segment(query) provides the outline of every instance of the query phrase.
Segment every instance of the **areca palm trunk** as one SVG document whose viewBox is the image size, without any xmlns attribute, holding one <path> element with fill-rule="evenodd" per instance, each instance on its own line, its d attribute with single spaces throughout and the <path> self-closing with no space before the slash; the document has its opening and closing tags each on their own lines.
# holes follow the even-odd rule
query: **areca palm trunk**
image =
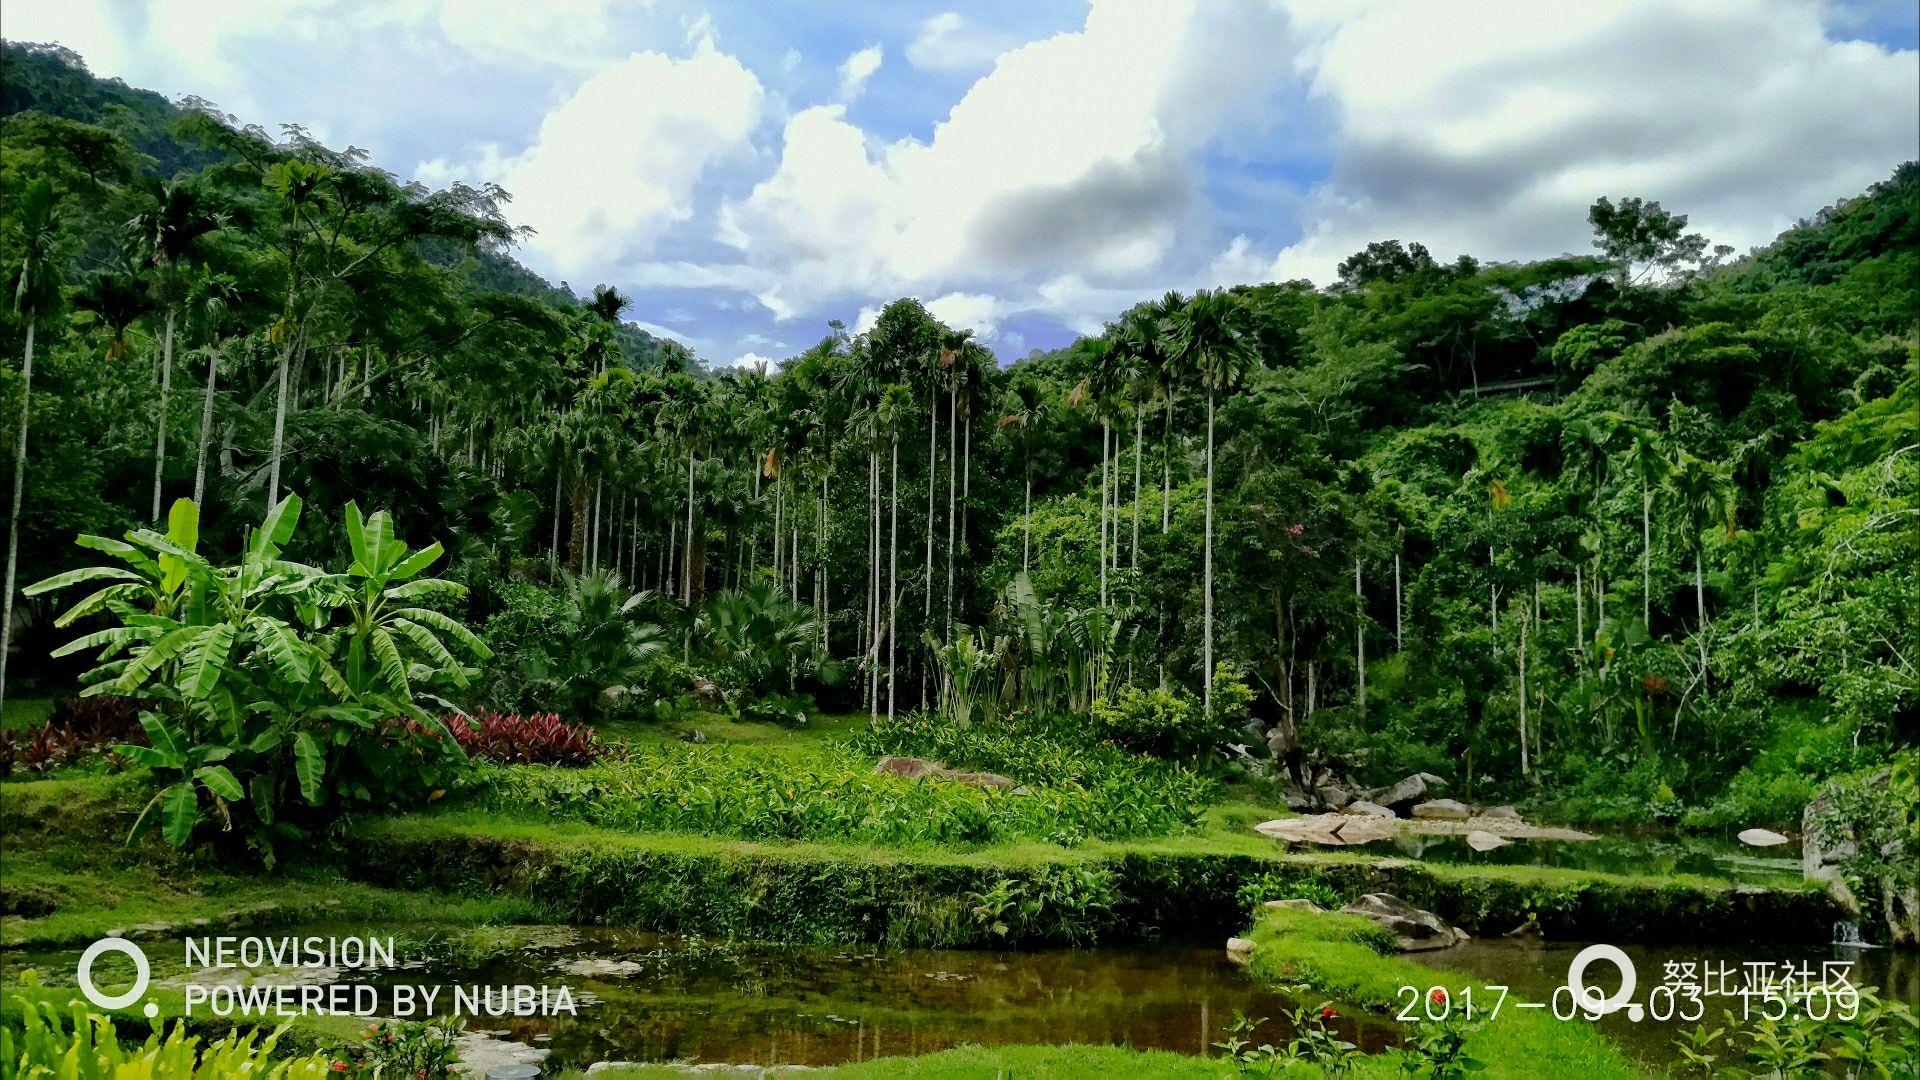
<svg viewBox="0 0 1920 1080">
<path fill-rule="evenodd" d="M 1354 573 L 1354 592 L 1356 604 L 1356 669 L 1357 681 L 1356 700 L 1360 717 L 1364 720 L 1366 712 L 1365 625 L 1364 596 L 1362 589 L 1362 559 L 1356 554 Z"/>
<path fill-rule="evenodd" d="M 880 546 L 879 460 L 878 449 L 870 445 L 869 496 L 870 518 L 869 543 L 869 586 L 866 647 L 864 651 L 868 668 L 867 693 L 871 719 L 878 717 L 879 681 L 878 673 L 880 633 L 879 564 Z"/>
<path fill-rule="evenodd" d="M 556 462 L 555 475 L 555 490 L 552 506 L 553 520 L 550 544 L 550 567 L 557 568 L 559 561 L 559 541 L 562 512 L 562 492 L 563 470 Z"/>
<path fill-rule="evenodd" d="M 682 595 L 690 606 L 693 601 L 693 576 L 695 561 L 694 554 L 696 541 L 694 533 L 694 450 L 689 445 L 687 461 L 687 482 L 686 555 L 682 558 L 684 583 Z"/>
<path fill-rule="evenodd" d="M 1026 455 L 1024 485 L 1025 491 L 1023 517 L 1023 557 L 1022 568 L 1023 574 L 1028 573 L 1030 566 L 1031 519 L 1032 483 L 1031 460 L 1031 449 L 1029 445 Z"/>
<path fill-rule="evenodd" d="M 1213 477 L 1215 393 L 1209 388 L 1207 413 L 1203 580 L 1203 705 L 1210 713 L 1213 676 L 1213 644 L 1214 636 L 1213 613 Z"/>
<path fill-rule="evenodd" d="M 1109 459 L 1109 424 L 1103 417 L 1101 430 L 1102 444 L 1102 453 L 1100 477 L 1100 521 L 1099 544 L 1100 600 L 1102 610 L 1108 606 L 1107 560 L 1108 556 L 1108 481 Z"/>
<path fill-rule="evenodd" d="M 1702 554 L 1700 546 L 1696 543 L 1694 553 L 1696 603 L 1698 618 L 1699 654 L 1703 679 L 1706 675 L 1708 663 L 1706 645 L 1707 615 L 1704 604 L 1704 584 Z"/>
<path fill-rule="evenodd" d="M 948 531 L 946 557 L 945 625 L 944 636 L 950 639 L 953 621 L 952 615 L 953 609 L 956 504 L 957 434 L 958 426 L 956 422 L 957 392 L 949 392 L 949 447 L 948 460 L 949 470 Z"/>
<path fill-rule="evenodd" d="M 887 714 L 890 721 L 895 718 L 895 653 L 897 637 L 898 594 L 897 587 L 898 537 L 898 475 L 899 439 L 896 431 L 892 442 L 891 508 L 890 515 L 887 638 L 888 665 L 887 682 Z"/>
<path fill-rule="evenodd" d="M 1642 480 L 1643 494 L 1643 618 L 1643 625 L 1651 635 L 1650 610 L 1651 589 L 1650 584 L 1650 562 L 1651 548 L 1650 515 L 1652 500 L 1652 494 L 1649 482 L 1643 474 Z"/>
<path fill-rule="evenodd" d="M 207 457 L 209 452 L 217 376 L 218 350 L 216 345 L 209 343 L 208 348 L 208 367 L 206 387 L 204 395 L 195 471 L 195 479 L 193 500 L 196 506 L 204 507 L 204 495 Z"/>
<path fill-rule="evenodd" d="M 284 440 L 284 434 L 288 405 L 289 377 L 294 343 L 290 340 L 281 353 L 277 376 L 277 395 L 271 456 L 268 505 L 273 506 L 278 505 Z"/>
<path fill-rule="evenodd" d="M 20 421 L 16 444 L 9 518 L 9 535 L 5 574 L 4 600 L 0 602 L 0 706 L 4 705 L 7 658 L 10 647 L 17 567 L 19 520 L 23 497 L 26 457 L 28 445 L 32 377 L 36 326 L 33 311 L 27 312 Z"/>
<path fill-rule="evenodd" d="M 162 343 L 162 376 L 156 439 L 155 462 L 151 519 L 157 523 L 160 518 L 163 474 L 170 400 L 171 368 L 175 314 L 173 309 L 169 307 L 165 318 Z"/>
<path fill-rule="evenodd" d="M 1141 484 L 1141 457 L 1143 418 L 1144 410 L 1136 407 L 1136 423 L 1134 453 L 1134 463 L 1131 552 L 1131 566 L 1137 569 L 1139 562 L 1139 508 Z"/>
<path fill-rule="evenodd" d="M 1171 422 L 1173 410 L 1172 395 L 1169 391 L 1165 405 L 1165 418 L 1163 430 L 1163 476 L 1161 530 L 1163 535 L 1169 531 L 1170 517 L 1170 471 L 1171 449 Z"/>
</svg>

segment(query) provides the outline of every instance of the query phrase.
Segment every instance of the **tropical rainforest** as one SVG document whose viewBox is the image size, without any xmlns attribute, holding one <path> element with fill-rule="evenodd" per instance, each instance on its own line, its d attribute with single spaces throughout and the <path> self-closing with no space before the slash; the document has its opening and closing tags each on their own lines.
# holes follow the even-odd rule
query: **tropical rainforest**
<svg viewBox="0 0 1920 1080">
<path fill-rule="evenodd" d="M 1022 358 L 1003 357 L 902 297 L 860 333 L 837 322 L 774 371 L 719 367 L 627 323 L 631 302 L 612 284 L 579 296 L 517 265 L 506 190 L 424 188 L 291 126 L 274 133 L 93 75 L 64 49 L 6 43 L 0 134 L 4 477 L 10 485 L 0 707 L 88 692 L 143 711 L 118 753 L 154 779 L 132 805 L 173 844 L 244 845 L 265 861 L 339 818 L 440 800 L 490 737 L 497 760 L 602 761 L 597 734 L 709 717 L 803 728 L 829 715 L 859 718 L 852 746 L 1016 772 L 1026 760 L 1087 781 L 1022 803 L 968 791 L 891 814 L 867 759 L 824 758 L 807 780 L 842 797 L 769 819 L 711 794 L 730 787 L 775 801 L 795 774 L 717 755 L 683 777 L 670 747 L 567 774 L 519 774 L 488 789 L 486 809 L 628 829 L 900 843 L 1124 839 L 1196 828 L 1219 782 L 1306 798 L 1331 777 L 1358 790 L 1427 772 L 1471 802 L 1518 804 L 1560 821 L 1791 828 L 1832 780 L 1913 785 L 1920 675 L 1920 164 L 1909 162 L 1746 254 L 1709 246 L 1682 212 L 1627 192 L 1593 192 L 1593 249 L 1526 264 L 1437 259 L 1411 234 L 1367 245 L 1324 287 L 1296 280 L 1142 298 L 1095 335 Z M 548 717 L 549 730 L 484 729 L 508 717 Z M 9 760 L 60 753 L 18 744 Z"/>
</svg>

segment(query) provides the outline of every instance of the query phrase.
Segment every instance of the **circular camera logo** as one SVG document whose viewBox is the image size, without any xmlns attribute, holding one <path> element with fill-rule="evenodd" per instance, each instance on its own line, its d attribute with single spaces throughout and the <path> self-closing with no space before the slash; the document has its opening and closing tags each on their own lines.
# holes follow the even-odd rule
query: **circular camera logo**
<svg viewBox="0 0 1920 1080">
<path fill-rule="evenodd" d="M 129 1007 L 140 999 L 149 985 L 150 971 L 147 957 L 139 946 L 123 938 L 109 937 L 94 942 L 81 954 L 76 973 L 76 982 L 81 992 L 92 1005 L 103 1010 L 117 1010 Z M 129 958 L 134 966 L 134 979 L 130 988 L 119 994 L 106 994 L 96 987 L 92 978 L 92 968 L 95 961 L 106 953 L 120 953 Z M 159 1011 L 157 1004 L 148 1002 L 142 1012 L 149 1018 L 156 1017 Z"/>
</svg>

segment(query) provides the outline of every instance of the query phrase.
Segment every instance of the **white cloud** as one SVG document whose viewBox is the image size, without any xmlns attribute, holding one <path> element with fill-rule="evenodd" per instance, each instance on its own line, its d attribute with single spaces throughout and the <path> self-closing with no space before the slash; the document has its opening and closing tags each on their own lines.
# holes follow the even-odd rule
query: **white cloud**
<svg viewBox="0 0 1920 1080">
<path fill-rule="evenodd" d="M 850 55 L 839 67 L 840 88 L 839 99 L 845 103 L 850 103 L 859 97 L 869 79 L 882 65 L 884 55 L 881 45 L 875 44 L 861 49 Z"/>
<path fill-rule="evenodd" d="M 711 37 L 703 37 L 690 57 L 678 60 L 657 52 L 636 53 L 595 73 L 544 119 L 533 142 L 524 152 L 499 164 L 499 180 L 514 196 L 509 215 L 537 230 L 528 247 L 535 260 L 568 277 L 602 275 L 643 251 L 666 227 L 691 217 L 696 186 L 712 165 L 743 149 L 759 117 L 763 93 L 759 81 L 736 59 L 713 48 Z"/>
<path fill-rule="evenodd" d="M 1590 250 L 1585 209 L 1599 195 L 1641 195 L 1692 215 L 1692 227 L 1738 248 L 1763 242 L 1797 218 L 1884 177 L 1920 143 L 1920 67 L 1913 52 L 1828 39 L 1820 3 L 1747 4 L 1728 0 L 1551 5 L 1485 0 L 1438 7 L 1413 0 L 1389 0 L 1317 12 L 1320 42 L 1311 59 L 1315 92 L 1338 113 L 1333 175 L 1304 208 L 1308 233 L 1273 260 L 1270 277 L 1329 279 L 1334 263 L 1376 239 L 1425 242 L 1437 255 L 1511 259 Z"/>
<path fill-rule="evenodd" d="M 938 320 L 955 329 L 973 329 L 982 340 L 992 339 L 1006 306 L 993 296 L 980 293 L 952 292 L 926 302 L 925 307 Z"/>
<path fill-rule="evenodd" d="M 752 351 L 748 351 L 741 354 L 729 362 L 719 365 L 723 367 L 734 367 L 748 369 L 757 369 L 763 372 L 769 372 L 778 368 L 780 362 Z"/>
<path fill-rule="evenodd" d="M 730 200 L 722 209 L 719 233 L 754 265 L 783 268 L 780 283 L 759 298 L 783 318 L 830 298 L 921 292 L 1005 294 L 1069 272 L 1102 281 L 1143 281 L 1161 272 L 1195 209 L 1196 157 L 1225 130 L 1228 109 L 1238 130 L 1256 130 L 1275 81 L 1272 47 L 1284 39 L 1277 14 L 1250 0 L 1223 8 L 1187 2 L 1144 4 L 1120 0 L 1095 0 L 1083 27 L 1002 54 L 935 128 L 930 139 L 872 140 L 834 105 L 805 109 L 788 120 L 779 168 L 745 198 Z M 1238 95 L 1199 96 L 1195 92 L 1230 82 Z"/>
<path fill-rule="evenodd" d="M 412 0 L 432 15 L 440 31 L 455 45 L 484 60 L 513 63 L 531 60 L 561 67 L 590 68 L 612 57 L 614 37 L 611 19 L 622 8 L 648 6 L 653 0 L 542 0 L 537 4 L 520 0 Z"/>
<path fill-rule="evenodd" d="M 949 74 L 976 72 L 990 68 L 996 58 L 1016 44 L 1010 37 L 971 24 L 958 12 L 944 12 L 923 20 L 916 37 L 906 50 L 907 59 L 915 67 L 923 70 Z"/>
</svg>

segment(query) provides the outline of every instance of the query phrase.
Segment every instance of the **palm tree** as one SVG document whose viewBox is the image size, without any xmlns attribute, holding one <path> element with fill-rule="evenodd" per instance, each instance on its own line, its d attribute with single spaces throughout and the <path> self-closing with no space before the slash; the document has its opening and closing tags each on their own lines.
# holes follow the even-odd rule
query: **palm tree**
<svg viewBox="0 0 1920 1080">
<path fill-rule="evenodd" d="M 26 325 L 20 417 L 15 449 L 4 594 L 0 609 L 0 707 L 4 707 L 6 666 L 10 643 L 18 554 L 18 539 L 28 447 L 36 322 L 57 310 L 61 301 L 62 276 L 54 254 L 61 214 L 50 180 L 41 177 L 26 184 L 15 203 L 14 226 L 9 232 L 7 247 L 18 254 L 19 262 L 12 268 L 14 312 Z"/>
<path fill-rule="evenodd" d="M 1164 328 L 1158 306 L 1151 304 L 1141 304 L 1132 309 L 1123 317 L 1121 325 L 1121 342 L 1126 361 L 1126 376 L 1134 403 L 1135 432 L 1133 459 L 1133 503 L 1130 565 L 1137 568 L 1139 561 L 1139 514 L 1144 413 L 1152 397 L 1159 388 L 1165 366 L 1162 345 Z"/>
<path fill-rule="evenodd" d="M 1643 546 L 1642 571 L 1643 626 L 1651 633 L 1650 611 L 1651 595 L 1651 525 L 1654 491 L 1669 473 L 1672 466 L 1662 451 L 1658 434 L 1652 430 L 1627 421 L 1624 427 L 1630 441 L 1627 452 L 1629 466 L 1641 489 Z"/>
<path fill-rule="evenodd" d="M 190 322 L 200 322 L 208 362 L 196 459 L 193 502 L 204 509 L 206 466 L 210 443 L 220 353 L 219 332 L 221 323 L 239 303 L 240 295 L 237 280 L 228 275 L 202 272 L 188 290 L 187 308 Z"/>
<path fill-rule="evenodd" d="M 1188 372 L 1207 393 L 1207 411 L 1203 599 L 1204 642 L 1203 651 L 1204 705 L 1210 710 L 1213 675 L 1213 579 L 1214 427 L 1217 396 L 1231 391 L 1254 359 L 1244 309 L 1237 298 L 1223 290 L 1201 290 L 1173 318 L 1168 352 L 1178 360 L 1179 369 Z"/>
<path fill-rule="evenodd" d="M 997 427 L 1002 431 L 1017 430 L 1017 440 L 1021 448 L 1024 476 L 1022 574 L 1029 573 L 1030 567 L 1032 486 L 1032 454 L 1039 433 L 1048 418 L 1050 411 L 1038 380 L 1028 379 L 1014 384 L 1011 389 L 1013 409 L 1001 417 Z"/>
<path fill-rule="evenodd" d="M 1704 599 L 1703 544 L 1702 534 L 1713 525 L 1722 524 L 1729 539 L 1735 535 L 1731 497 L 1732 481 L 1728 471 L 1695 457 L 1682 449 L 1669 470 L 1669 485 L 1677 501 L 1677 509 L 1684 527 L 1679 531 L 1682 544 L 1693 556 L 1698 628 L 1698 644 L 1702 678 L 1707 670 L 1706 632 L 1707 618 Z"/>
<path fill-rule="evenodd" d="M 1086 340 L 1084 348 L 1089 364 L 1089 374 L 1069 392 L 1068 403 L 1071 407 L 1088 407 L 1101 422 L 1099 571 L 1100 577 L 1100 602 L 1103 609 L 1108 605 L 1109 483 L 1108 485 L 1112 412 L 1117 398 L 1122 359 L 1113 337 L 1105 335 Z"/>
<path fill-rule="evenodd" d="M 182 272 L 200 238 L 223 227 L 224 216 L 208 211 L 200 194 L 191 188 L 167 181 L 153 190 L 154 201 L 128 223 L 129 241 L 141 261 L 155 273 L 155 291 L 164 308 L 161 385 L 157 429 L 151 519 L 157 522 L 160 518 L 169 408 L 175 318 L 187 282 Z"/>
<path fill-rule="evenodd" d="M 1155 346 L 1159 360 L 1159 390 L 1164 408 L 1162 457 L 1163 471 L 1161 532 L 1164 536 L 1170 529 L 1170 486 L 1172 443 L 1171 429 L 1176 392 L 1187 380 L 1187 375 L 1167 345 L 1167 337 L 1175 315 L 1184 307 L 1184 300 L 1177 292 L 1169 291 L 1159 301 L 1140 305 L 1141 319 L 1137 329 L 1143 338 L 1150 333 L 1158 341 Z"/>
</svg>

